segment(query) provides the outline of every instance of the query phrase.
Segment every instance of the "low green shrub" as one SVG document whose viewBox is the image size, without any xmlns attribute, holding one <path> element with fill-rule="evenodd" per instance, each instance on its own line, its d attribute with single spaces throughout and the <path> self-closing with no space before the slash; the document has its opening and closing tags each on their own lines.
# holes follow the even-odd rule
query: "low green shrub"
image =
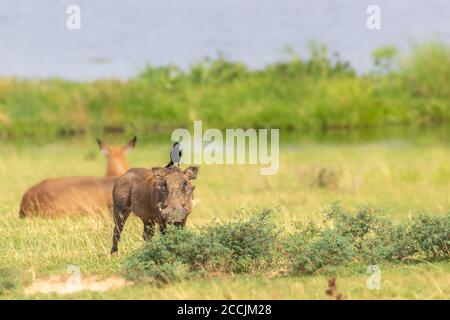
<svg viewBox="0 0 450 320">
<path fill-rule="evenodd" d="M 387 237 L 389 242 L 388 243 L 385 258 L 390 261 L 400 260 L 417 256 L 427 259 L 433 258 L 448 257 L 450 254 L 450 215 L 440 218 L 421 215 L 412 219 L 412 221 L 399 225 L 391 230 L 391 232 Z"/>
<path fill-rule="evenodd" d="M 201 274 L 224 274 L 268 272 L 287 268 L 292 273 L 307 274 L 317 272 L 329 272 L 345 266 L 364 266 L 388 262 L 399 263 L 406 259 L 427 259 L 448 258 L 450 245 L 450 215 L 440 217 L 420 216 L 399 224 L 394 224 L 382 216 L 382 212 L 366 206 L 360 208 L 356 214 L 352 214 L 337 204 L 324 212 L 324 220 L 322 224 L 298 225 L 296 230 L 288 234 L 281 233 L 272 220 L 270 212 L 266 210 L 245 220 L 225 223 L 217 223 L 193 229 L 185 229 L 169 228 L 167 234 L 146 243 L 139 249 L 125 259 L 125 276 L 131 280 L 164 283 Z M 361 271 L 365 268 L 355 268 Z"/>
<path fill-rule="evenodd" d="M 285 245 L 286 255 L 290 262 L 291 268 L 294 273 L 310 273 L 318 271 L 324 271 L 348 264 L 380 264 L 384 262 L 401 262 L 402 260 L 414 258 L 431 259 L 443 257 L 449 257 L 450 239 L 450 215 L 442 217 L 419 216 L 409 221 L 395 225 L 381 216 L 381 211 L 365 207 L 360 208 L 356 215 L 353 215 L 338 205 L 335 205 L 325 212 L 325 218 L 323 226 L 308 225 L 305 227 L 299 226 L 298 230 L 287 237 Z"/>
<path fill-rule="evenodd" d="M 253 272 L 266 269 L 275 259 L 275 247 L 279 242 L 275 225 L 270 218 L 270 211 L 265 211 L 244 221 L 236 221 L 220 224 L 221 223 L 206 226 L 196 229 L 178 229 L 173 227 L 169 228 L 167 234 L 149 242 L 129 256 L 125 262 L 125 276 L 132 280 L 142 280 L 162 282 L 166 282 L 196 274 L 207 272 L 232 273 Z"/>
</svg>

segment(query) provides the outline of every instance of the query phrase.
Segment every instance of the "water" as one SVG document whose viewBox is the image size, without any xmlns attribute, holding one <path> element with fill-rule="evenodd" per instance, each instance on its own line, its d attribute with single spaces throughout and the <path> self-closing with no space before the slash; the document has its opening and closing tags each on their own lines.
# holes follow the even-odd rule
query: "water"
<svg viewBox="0 0 450 320">
<path fill-rule="evenodd" d="M 287 58 L 286 47 L 290 47 L 305 57 L 310 40 L 320 41 L 349 60 L 362 73 L 371 67 L 370 53 L 373 49 L 384 45 L 393 44 L 404 50 L 410 43 L 439 38 L 446 42 L 450 42 L 450 2 L 446 0 L 379 0 L 375 1 L 327 0 L 304 1 L 296 0 L 171 0 L 167 1 L 157 0 L 39 0 L 1 0 L 0 5 L 0 76 L 43 77 L 59 77 L 82 80 L 110 77 L 129 78 L 143 69 L 147 64 L 158 65 L 175 64 L 184 68 L 204 57 L 215 57 L 219 51 L 230 59 L 242 61 L 253 68 L 259 68 L 267 64 Z M 366 26 L 366 7 L 375 2 L 382 10 L 382 29 L 377 31 L 369 31 Z M 81 30 L 67 30 L 66 25 L 66 9 L 69 4 L 79 5 L 81 9 Z"/>
</svg>

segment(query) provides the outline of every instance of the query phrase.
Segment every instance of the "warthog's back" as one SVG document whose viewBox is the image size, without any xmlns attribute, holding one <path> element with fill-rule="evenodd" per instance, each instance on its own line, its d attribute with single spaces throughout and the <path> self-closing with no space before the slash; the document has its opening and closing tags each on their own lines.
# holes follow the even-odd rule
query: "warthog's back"
<svg viewBox="0 0 450 320">
<path fill-rule="evenodd" d="M 33 215 L 46 216 L 56 216 L 65 213 L 76 213 L 97 212 L 102 211 L 112 206 L 112 191 L 116 177 L 66 177 L 46 180 L 32 187 L 23 196 L 19 215 L 22 217 Z"/>
<path fill-rule="evenodd" d="M 153 203 L 154 191 L 152 186 L 148 182 L 153 175 L 152 170 L 141 168 L 134 168 L 129 170 L 126 174 L 118 178 L 114 186 L 113 197 L 114 204 L 122 210 L 132 210 L 137 215 L 141 217 L 144 216 L 153 216 L 153 212 L 148 211 L 157 203 Z M 147 185 L 143 187 L 146 183 Z"/>
</svg>

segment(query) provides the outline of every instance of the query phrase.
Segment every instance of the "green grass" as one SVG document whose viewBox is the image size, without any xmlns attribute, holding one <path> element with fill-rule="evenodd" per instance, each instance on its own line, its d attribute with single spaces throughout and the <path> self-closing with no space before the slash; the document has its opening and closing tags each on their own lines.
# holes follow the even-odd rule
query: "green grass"
<svg viewBox="0 0 450 320">
<path fill-rule="evenodd" d="M 290 232 L 296 230 L 295 223 L 321 223 L 323 211 L 336 201 L 352 211 L 364 204 L 385 209 L 385 215 L 390 221 L 401 223 L 423 213 L 441 217 L 450 212 L 450 154 L 448 145 L 437 142 L 412 143 L 407 141 L 392 141 L 383 143 L 352 144 L 306 143 L 281 146 L 280 172 L 274 176 L 259 176 L 259 166 L 201 166 L 196 191 L 198 202 L 188 222 L 188 229 L 219 221 L 226 222 L 235 219 L 243 219 L 264 208 L 271 208 L 275 211 L 274 223 Z M 12 268 L 21 274 L 25 286 L 30 280 L 31 274 L 41 277 L 65 274 L 67 265 L 75 264 L 80 266 L 83 276 L 96 275 L 103 277 L 122 274 L 126 257 L 142 246 L 142 224 L 135 216 L 129 219 L 121 240 L 119 257 L 110 257 L 109 252 L 112 228 L 112 216 L 76 216 L 49 220 L 40 218 L 19 220 L 17 213 L 22 193 L 31 185 L 45 178 L 72 175 L 103 175 L 105 162 L 93 143 L 87 140 L 33 146 L 29 145 L 0 145 L 0 233 L 2 237 L 0 244 L 0 267 Z M 287 275 L 281 269 L 279 272 L 250 275 L 219 274 L 185 280 L 161 286 L 141 284 L 103 293 L 84 292 L 67 295 L 46 294 L 24 295 L 21 286 L 9 289 L 1 298 L 109 298 L 132 299 L 155 298 L 251 298 L 310 298 L 319 299 L 326 298 L 325 293 L 327 275 L 317 272 L 310 275 Z M 382 290 L 367 290 L 366 284 L 367 275 L 351 268 L 342 268 L 336 272 L 338 289 L 346 298 L 365 299 L 370 298 L 389 299 L 393 298 L 444 299 L 450 297 L 450 284 L 448 276 L 450 265 L 448 261 L 428 262 L 419 260 L 399 264 L 385 263 L 381 264 L 382 278 Z M 161 165 L 167 161 L 167 147 L 160 144 L 140 144 L 130 154 L 130 163 L 135 166 Z"/>
<path fill-rule="evenodd" d="M 399 124 L 426 125 L 450 122 L 450 90 L 447 82 L 450 77 L 450 51 L 448 45 L 440 43 L 429 43 L 415 47 L 407 56 L 396 58 L 394 48 L 382 48 L 374 52 L 374 71 L 366 75 L 357 75 L 347 63 L 331 56 L 325 48 L 314 46 L 310 60 L 302 60 L 295 56 L 289 61 L 270 65 L 261 70 L 250 70 L 244 65 L 219 59 L 212 61 L 205 60 L 194 65 L 186 72 L 173 66 L 161 67 L 149 67 L 140 74 L 127 81 L 108 79 L 85 83 L 54 79 L 44 80 L 0 79 L 0 137 L 22 140 L 29 138 L 36 140 L 83 133 L 96 133 L 106 130 L 121 130 L 142 135 L 152 135 L 166 133 L 177 127 L 191 127 L 193 120 L 202 120 L 205 126 L 219 128 L 279 128 L 285 132 L 319 132 L 347 128 L 384 127 Z"/>
</svg>

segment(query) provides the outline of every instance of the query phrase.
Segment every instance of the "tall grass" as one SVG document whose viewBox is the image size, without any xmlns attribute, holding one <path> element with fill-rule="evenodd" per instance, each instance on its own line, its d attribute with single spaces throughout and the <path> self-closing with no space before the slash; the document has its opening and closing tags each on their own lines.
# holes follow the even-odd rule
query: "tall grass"
<svg viewBox="0 0 450 320">
<path fill-rule="evenodd" d="M 43 80 L 24 80 L 12 78 L 0 78 L 0 135 L 5 138 L 40 137 L 51 137 L 107 130 L 133 132 L 144 134 L 166 132 L 177 127 L 190 127 L 194 119 L 203 120 L 205 126 L 221 128 L 234 127 L 274 127 L 289 131 L 323 131 L 344 128 L 387 126 L 393 124 L 428 124 L 438 122 L 448 123 L 450 119 L 450 93 L 448 83 L 450 76 L 450 49 L 445 43 L 430 43 L 415 47 L 408 56 L 401 58 L 399 68 L 391 68 L 395 54 L 394 49 L 379 50 L 372 55 L 377 65 L 381 64 L 385 71 L 358 76 L 350 65 L 337 56 L 329 54 L 326 48 L 317 45 L 312 47 L 311 56 L 308 60 L 302 60 L 294 55 L 290 61 L 270 65 L 261 70 L 250 70 L 244 65 L 219 58 L 213 61 L 203 60 L 184 71 L 174 66 L 160 67 L 149 67 L 134 78 L 124 81 L 110 79 L 81 83 L 57 79 Z"/>
</svg>

